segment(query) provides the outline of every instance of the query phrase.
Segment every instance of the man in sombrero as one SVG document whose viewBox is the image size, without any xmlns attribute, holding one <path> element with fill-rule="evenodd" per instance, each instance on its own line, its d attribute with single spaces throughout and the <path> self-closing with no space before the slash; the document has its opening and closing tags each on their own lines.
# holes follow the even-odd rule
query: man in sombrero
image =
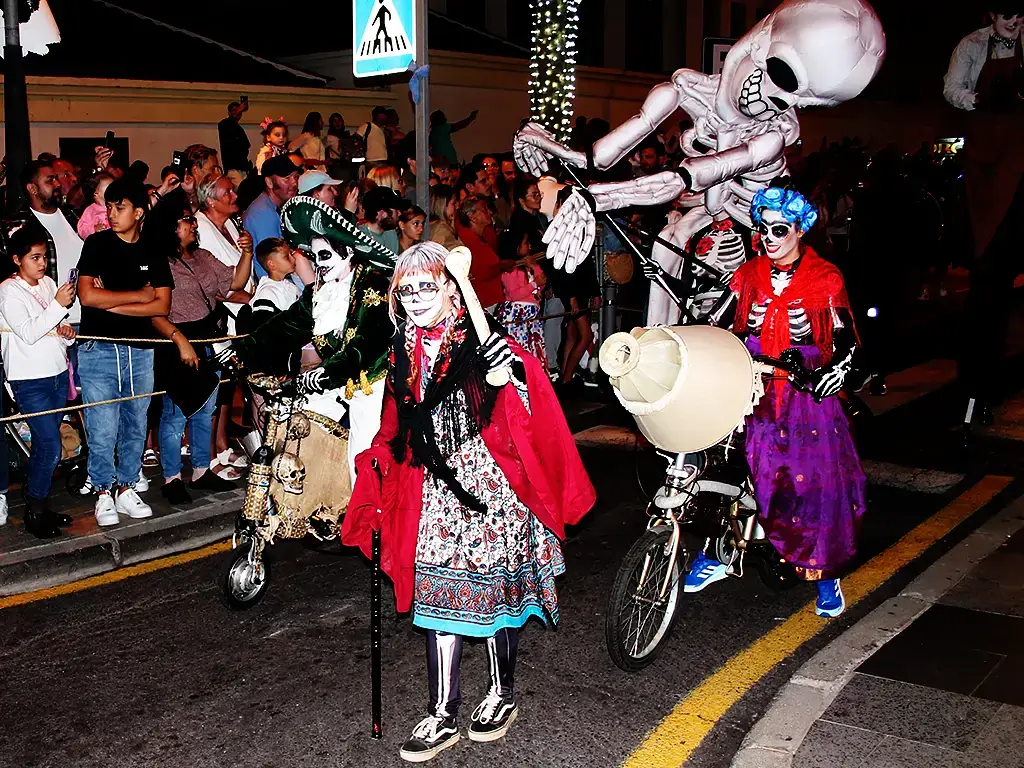
<svg viewBox="0 0 1024 768">
<path fill-rule="evenodd" d="M 297 195 L 281 207 L 282 231 L 290 245 L 305 252 L 314 264 L 317 280 L 306 288 L 295 304 L 231 346 L 221 357 L 222 363 L 234 356 L 250 371 L 280 372 L 282 357 L 312 342 L 322 363 L 299 374 L 297 381 L 299 392 L 308 396 L 305 409 L 340 422 L 347 409 L 349 421 L 349 471 L 355 484 L 354 457 L 369 446 L 380 426 L 386 372 L 394 328 L 388 316 L 387 293 L 397 255 L 358 229 L 350 212 L 337 209 L 309 196 Z"/>
</svg>

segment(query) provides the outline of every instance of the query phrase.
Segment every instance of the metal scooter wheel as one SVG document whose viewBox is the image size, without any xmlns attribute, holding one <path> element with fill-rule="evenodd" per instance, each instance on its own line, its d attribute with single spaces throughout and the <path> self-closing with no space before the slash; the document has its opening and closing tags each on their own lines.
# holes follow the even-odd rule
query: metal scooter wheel
<svg viewBox="0 0 1024 768">
<path fill-rule="evenodd" d="M 257 545 L 255 539 L 245 539 L 233 549 L 221 568 L 218 581 L 222 600 L 229 609 L 238 611 L 250 609 L 260 602 L 265 594 L 271 579 L 271 564 L 263 554 L 256 555 L 254 550 Z"/>
<path fill-rule="evenodd" d="M 718 536 L 714 540 L 714 553 L 717 560 L 727 566 L 731 566 L 739 559 L 740 553 L 732 528 L 728 521 L 725 521 Z"/>
<path fill-rule="evenodd" d="M 676 558 L 672 559 L 671 543 L 672 531 L 668 527 L 647 531 L 629 550 L 616 576 L 609 601 L 605 628 L 608 651 L 615 665 L 628 672 L 640 671 L 653 662 L 662 650 L 676 622 L 682 587 L 681 579 L 687 554 L 684 543 L 680 540 Z M 658 597 L 667 574 L 669 578 L 669 586 L 664 597 Z"/>
</svg>

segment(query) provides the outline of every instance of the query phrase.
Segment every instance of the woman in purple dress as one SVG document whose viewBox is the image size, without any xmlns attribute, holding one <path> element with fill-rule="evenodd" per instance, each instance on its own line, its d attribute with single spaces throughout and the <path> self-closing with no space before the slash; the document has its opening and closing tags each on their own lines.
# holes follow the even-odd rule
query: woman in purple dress
<svg viewBox="0 0 1024 768">
<path fill-rule="evenodd" d="M 746 424 L 746 450 L 762 524 L 775 548 L 803 579 L 818 582 L 817 615 L 825 617 L 839 616 L 846 606 L 838 578 L 854 557 L 865 500 L 865 477 L 838 397 L 858 343 L 843 280 L 838 270 L 801 242 L 818 217 L 815 208 L 795 190 L 771 187 L 755 194 L 751 215 L 756 226 L 755 245 L 762 253 L 735 272 L 730 285 L 734 299 L 718 321 L 745 338 L 750 353 L 778 358 L 786 349 L 795 348 L 803 354 L 805 366 L 813 371 L 811 392 L 798 391 L 785 379 L 774 380 Z M 685 592 L 696 592 L 727 575 L 727 566 L 701 553 L 687 577 Z"/>
</svg>

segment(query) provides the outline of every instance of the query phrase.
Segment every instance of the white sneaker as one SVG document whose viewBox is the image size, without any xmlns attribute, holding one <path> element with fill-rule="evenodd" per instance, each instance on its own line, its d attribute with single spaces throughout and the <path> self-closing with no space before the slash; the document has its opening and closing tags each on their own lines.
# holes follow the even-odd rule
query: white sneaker
<svg viewBox="0 0 1024 768">
<path fill-rule="evenodd" d="M 95 515 L 98 525 L 102 527 L 116 525 L 119 523 L 119 519 L 118 512 L 113 497 L 109 491 L 103 491 L 98 494 L 95 504 Z"/>
<path fill-rule="evenodd" d="M 0 526 L 6 524 L 8 519 L 8 502 L 6 494 L 2 494 L 0 497 Z"/>
<path fill-rule="evenodd" d="M 142 501 L 135 489 L 127 488 L 117 494 L 116 507 L 117 513 L 125 515 L 133 519 L 138 519 L 147 518 L 152 516 L 152 511 L 151 507 Z"/>
<path fill-rule="evenodd" d="M 142 470 L 140 470 L 139 477 L 137 482 L 135 486 L 135 490 L 140 493 L 148 491 L 150 488 L 150 482 L 144 474 Z"/>
</svg>

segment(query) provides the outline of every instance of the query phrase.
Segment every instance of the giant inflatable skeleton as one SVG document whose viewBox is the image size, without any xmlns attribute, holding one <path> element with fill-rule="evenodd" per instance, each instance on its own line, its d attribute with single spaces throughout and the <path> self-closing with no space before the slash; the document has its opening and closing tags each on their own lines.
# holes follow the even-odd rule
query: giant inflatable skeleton
<svg viewBox="0 0 1024 768">
<path fill-rule="evenodd" d="M 590 251 L 595 239 L 596 212 L 679 201 L 693 209 L 663 230 L 659 238 L 685 250 L 694 234 L 728 218 L 750 228 L 750 204 L 755 192 L 786 172 L 785 149 L 800 137 L 797 107 L 835 106 L 860 94 L 878 72 L 885 54 L 885 36 L 874 10 L 864 0 L 787 0 L 752 29 L 728 52 L 721 75 L 708 75 L 689 69 L 676 70 L 671 81 L 652 88 L 639 113 L 603 138 L 586 153 L 569 150 L 538 124 L 530 123 L 517 135 L 514 147 L 518 166 L 535 175 L 544 174 L 552 157 L 579 168 L 606 170 L 625 158 L 679 108 L 686 112 L 694 123 L 680 141 L 686 156 L 678 168 L 627 182 L 596 184 L 571 196 L 544 235 L 556 267 L 572 272 Z M 740 235 L 731 228 L 712 228 L 713 247 L 702 257 L 708 265 L 729 275 L 747 259 Z M 663 289 L 653 283 L 648 312 L 649 324 L 675 324 L 681 311 Z M 675 251 L 657 242 L 652 256 L 667 273 L 680 278 L 684 263 Z M 714 292 L 695 297 L 697 313 L 713 306 Z"/>
</svg>

